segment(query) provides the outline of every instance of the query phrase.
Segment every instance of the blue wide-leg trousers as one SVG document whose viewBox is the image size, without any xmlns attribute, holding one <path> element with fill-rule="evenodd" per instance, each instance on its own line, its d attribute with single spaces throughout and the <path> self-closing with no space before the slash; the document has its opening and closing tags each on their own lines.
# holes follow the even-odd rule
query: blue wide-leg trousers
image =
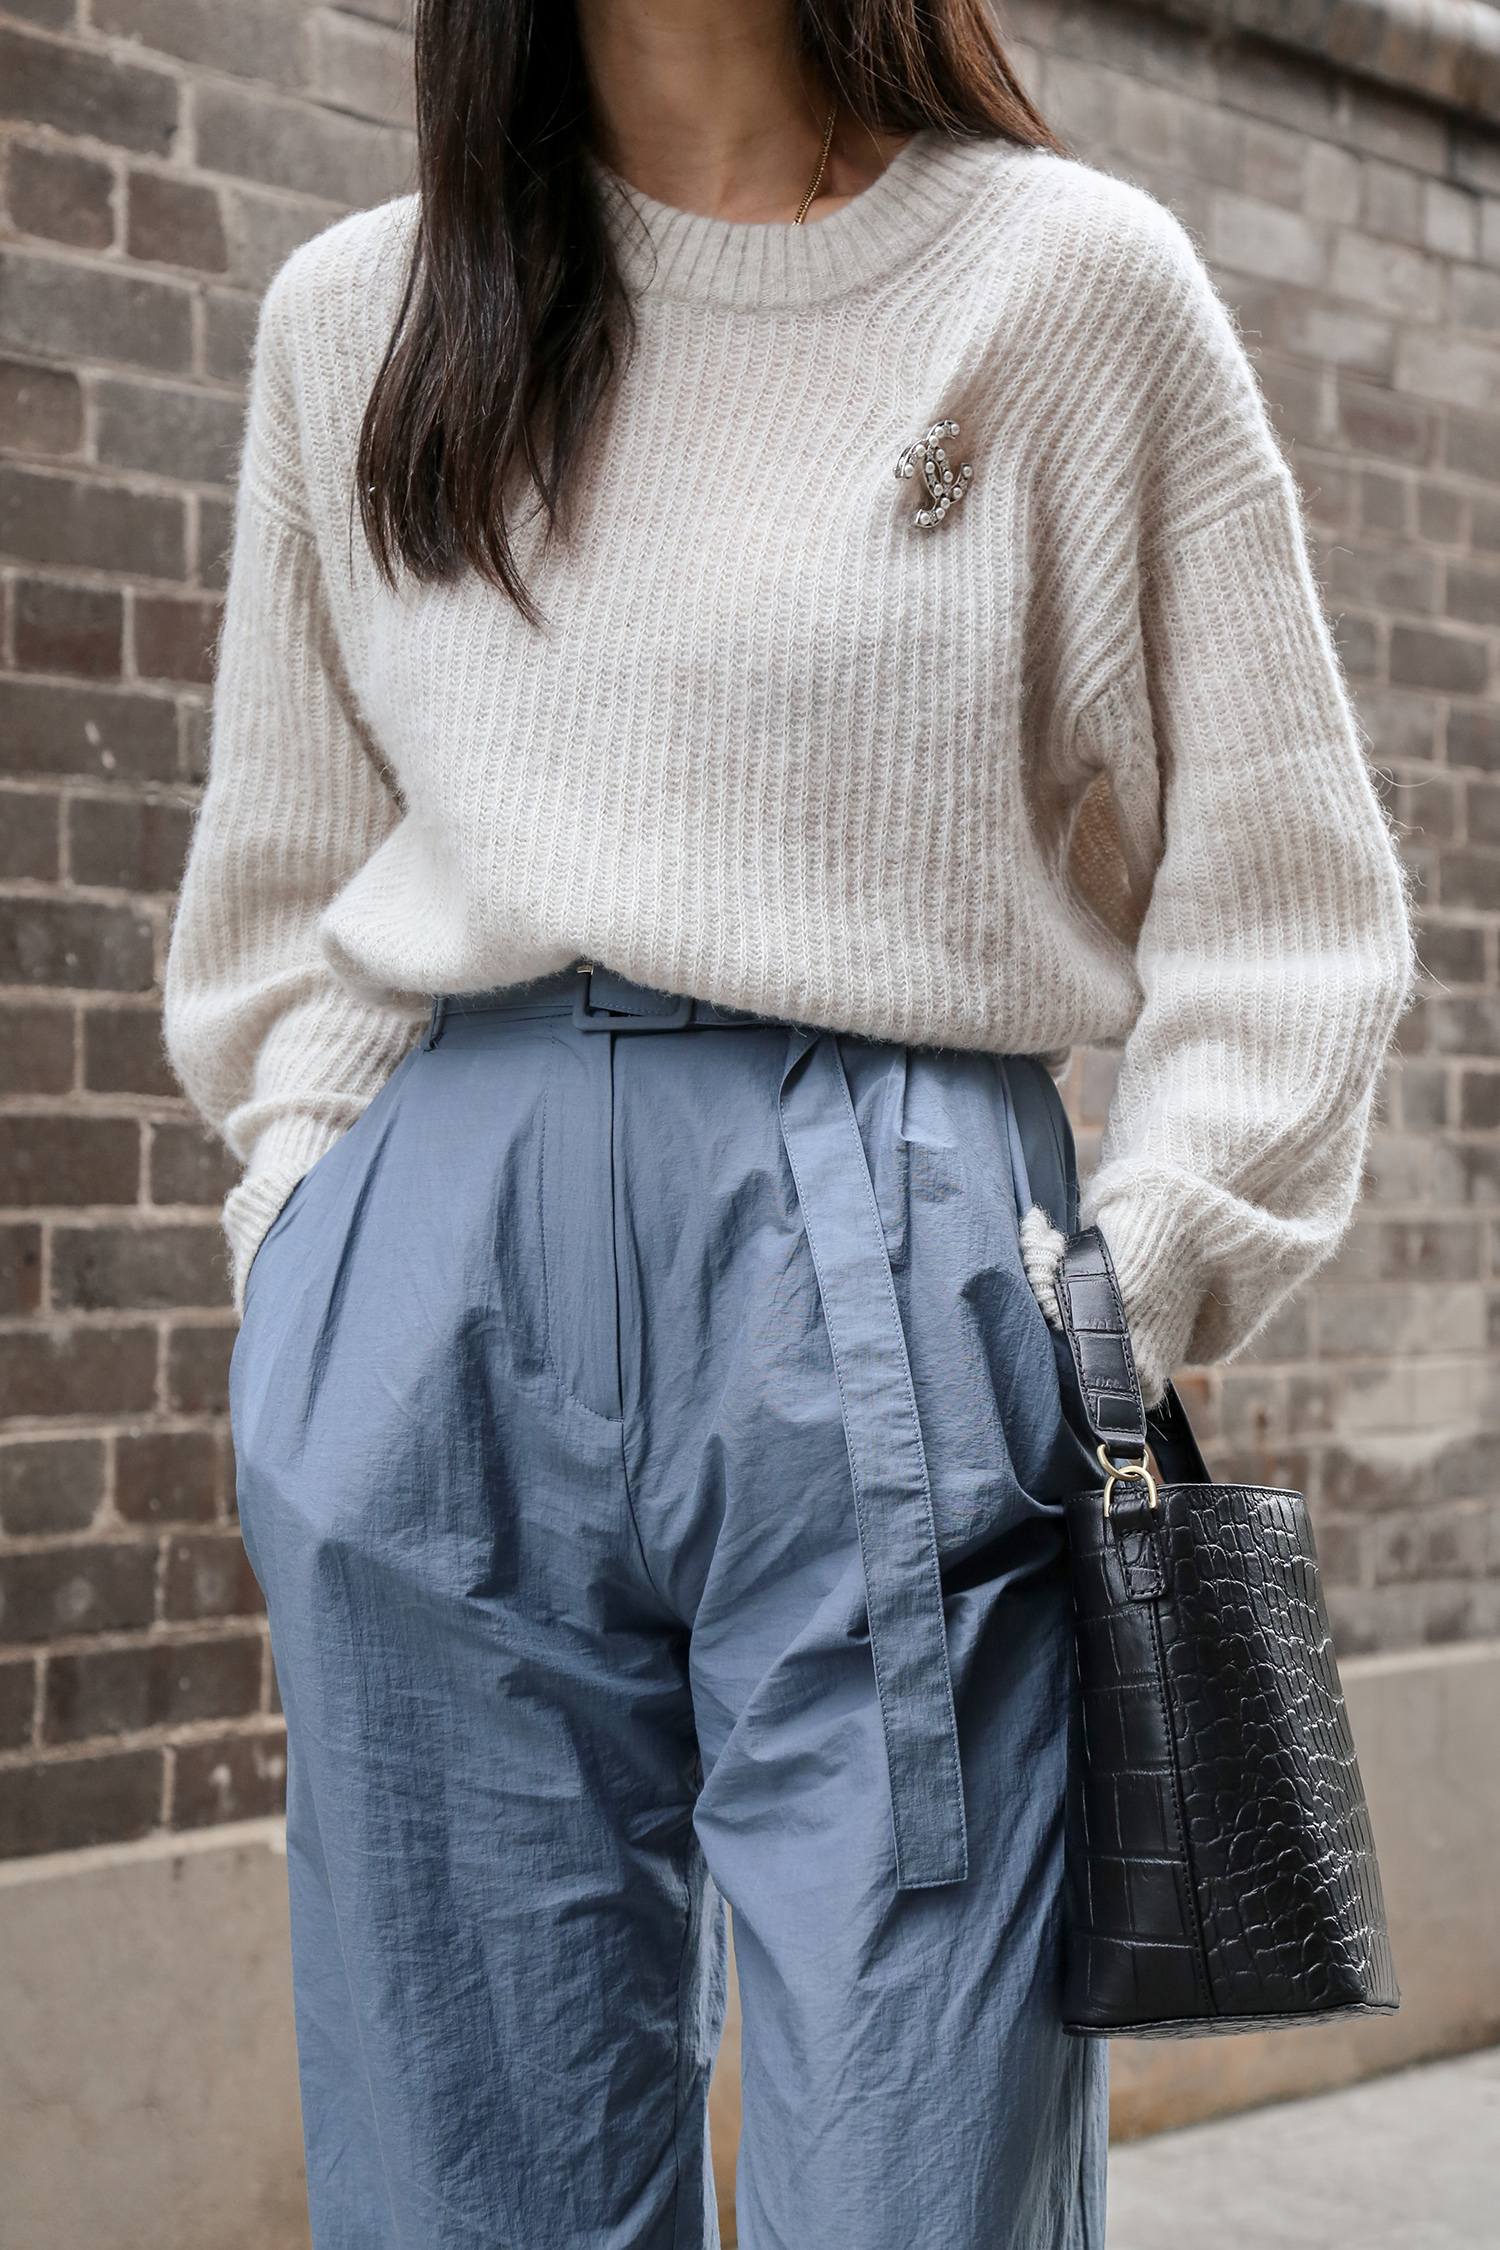
<svg viewBox="0 0 1500 2250">
<path fill-rule="evenodd" d="M 1064 1768 L 1074 1705 L 1069 1601 L 1055 1501 L 1090 1473 L 1063 1414 L 1057 1358 L 1018 1255 L 1017 1201 L 1069 1214 L 1072 1150 L 1054 1088 L 1035 1063 L 923 1052 L 759 1024 L 661 1018 L 574 1004 L 560 979 L 527 995 L 450 1002 L 371 1107 L 296 1189 L 256 1256 L 231 1377 L 242 1525 L 266 1597 L 289 1738 L 288 1838 L 298 2034 L 314 2244 L 335 2250 L 702 2250 L 716 2241 L 705 2102 L 725 2004 L 725 1900 L 732 1907 L 744 2026 L 738 2239 L 753 2250 L 1103 2250 L 1105 2048 L 1062 2034 L 1059 2008 Z"/>
</svg>

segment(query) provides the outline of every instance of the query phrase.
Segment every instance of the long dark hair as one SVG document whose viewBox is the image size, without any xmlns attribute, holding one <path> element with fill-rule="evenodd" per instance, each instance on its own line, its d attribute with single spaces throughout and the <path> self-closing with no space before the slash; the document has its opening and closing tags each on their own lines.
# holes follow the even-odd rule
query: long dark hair
<svg viewBox="0 0 1500 2250">
<path fill-rule="evenodd" d="M 421 216 L 398 320 L 363 417 L 356 483 L 364 529 L 381 570 L 393 582 L 401 566 L 423 579 L 447 578 L 468 564 L 535 617 L 510 541 L 517 492 L 529 484 L 554 527 L 565 482 L 628 341 L 630 311 L 587 155 L 591 108 L 572 0 L 418 0 L 415 48 Z M 877 133 L 897 135 L 931 127 L 950 136 L 1054 149 L 1059 145 L 1015 77 L 982 0 L 795 0 L 797 26 L 806 55 L 837 95 L 842 111 Z"/>
</svg>

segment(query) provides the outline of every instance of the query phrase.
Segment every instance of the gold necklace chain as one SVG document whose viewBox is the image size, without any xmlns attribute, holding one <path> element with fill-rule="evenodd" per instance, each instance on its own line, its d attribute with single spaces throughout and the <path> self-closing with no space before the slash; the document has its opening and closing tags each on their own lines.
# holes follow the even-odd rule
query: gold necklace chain
<svg viewBox="0 0 1500 2250">
<path fill-rule="evenodd" d="M 797 227 L 803 225 L 808 211 L 816 197 L 823 181 L 827 165 L 838 112 L 838 103 L 836 97 L 828 114 L 817 168 L 792 224 Z"/>
</svg>

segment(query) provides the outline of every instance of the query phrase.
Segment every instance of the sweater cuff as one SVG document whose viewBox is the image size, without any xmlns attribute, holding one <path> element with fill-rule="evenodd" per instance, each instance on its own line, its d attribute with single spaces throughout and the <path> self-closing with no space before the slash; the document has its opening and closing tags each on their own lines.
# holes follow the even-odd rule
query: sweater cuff
<svg viewBox="0 0 1500 2250">
<path fill-rule="evenodd" d="M 225 1203 L 221 1221 L 232 1255 L 235 1311 L 243 1313 L 245 1288 L 251 1266 L 262 1241 L 299 1182 L 348 1129 L 330 1124 L 325 1120 L 293 1112 L 267 1127 L 256 1143 L 250 1166 Z"/>
</svg>

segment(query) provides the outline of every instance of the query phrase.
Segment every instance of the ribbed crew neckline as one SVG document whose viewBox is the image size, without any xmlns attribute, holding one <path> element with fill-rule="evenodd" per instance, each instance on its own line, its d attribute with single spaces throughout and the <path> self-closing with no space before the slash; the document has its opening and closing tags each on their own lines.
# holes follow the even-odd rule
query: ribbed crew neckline
<svg viewBox="0 0 1500 2250">
<path fill-rule="evenodd" d="M 601 166 L 599 171 L 613 215 L 621 272 L 632 294 L 727 305 L 735 308 L 810 307 L 865 287 L 899 270 L 936 238 L 995 169 L 997 154 L 1025 160 L 1033 152 L 1001 141 L 956 141 L 930 131 L 914 136 L 872 184 L 838 212 L 809 224 L 731 222 L 676 209 L 644 194 Z"/>
</svg>

